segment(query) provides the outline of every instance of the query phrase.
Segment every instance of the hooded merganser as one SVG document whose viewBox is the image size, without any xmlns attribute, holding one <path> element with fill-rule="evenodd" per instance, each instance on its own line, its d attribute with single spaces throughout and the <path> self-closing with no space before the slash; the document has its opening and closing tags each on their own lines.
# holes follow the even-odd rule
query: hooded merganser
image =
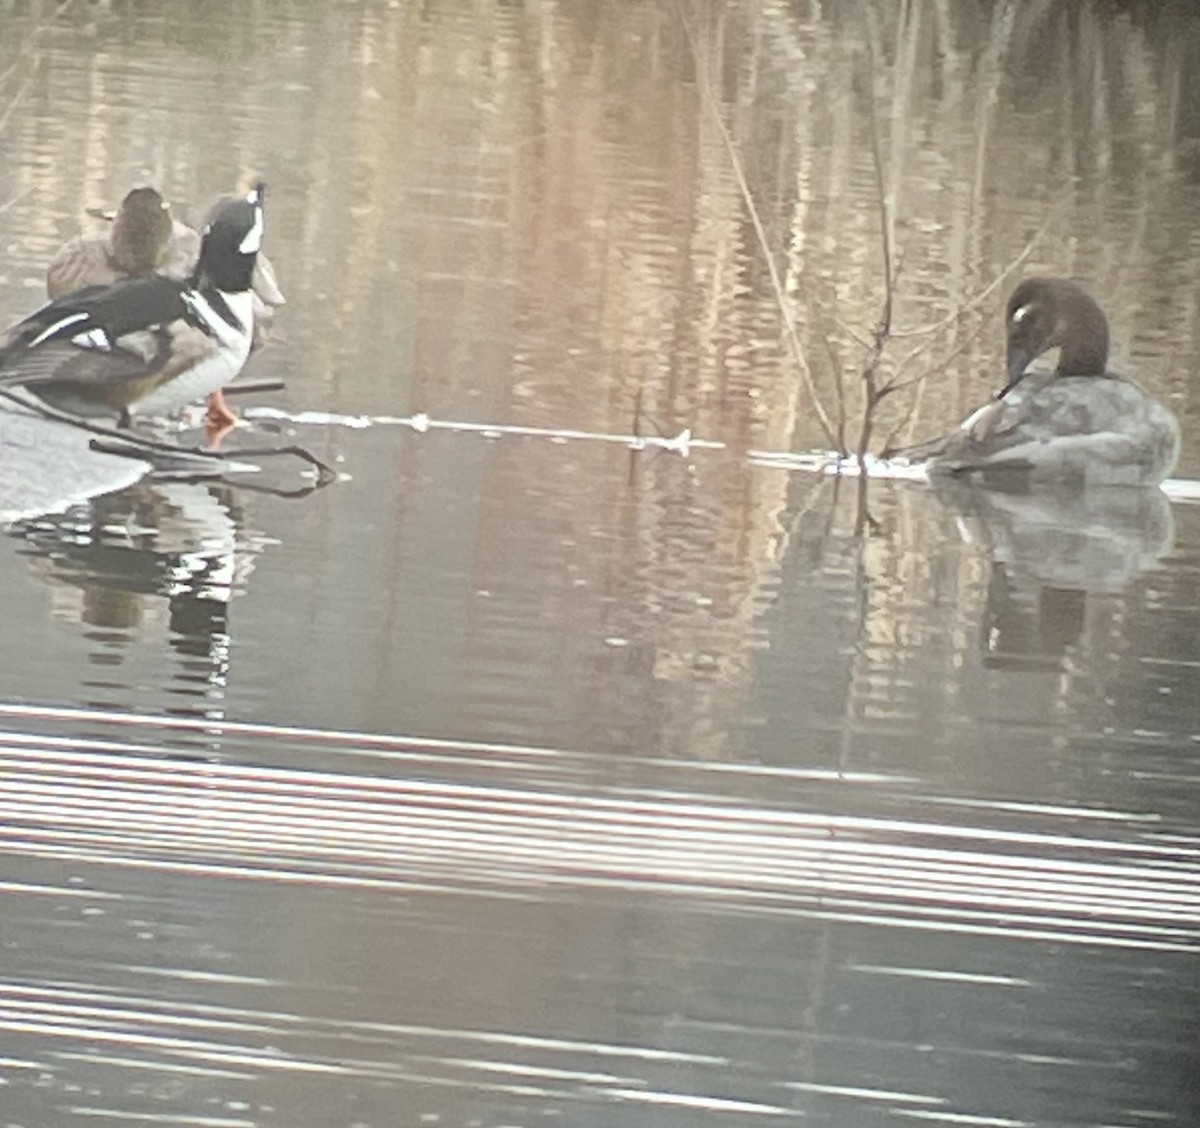
<svg viewBox="0 0 1200 1128">
<path fill-rule="evenodd" d="M 156 273 L 178 280 L 188 279 L 196 269 L 202 239 L 195 230 L 171 216 L 170 206 L 155 188 L 141 185 L 128 192 L 115 212 L 99 208 L 86 209 L 92 217 L 110 222 L 110 229 L 101 236 L 77 236 L 62 246 L 47 269 L 47 292 L 52 300 L 91 286 L 108 285 L 123 279 Z M 253 321 L 252 352 L 264 343 L 264 331 L 273 318 L 275 309 L 286 303 L 273 268 L 265 254 L 258 253 L 253 278 Z M 211 423 L 229 425 L 236 420 L 219 389 L 208 396 L 208 416 Z M 235 197 L 223 197 L 219 204 Z"/>
<path fill-rule="evenodd" d="M 1179 426 L 1172 412 L 1137 384 L 1106 371 L 1109 340 L 1108 321 L 1096 301 L 1076 283 L 1057 278 L 1035 277 L 1021 282 L 1010 297 L 1006 314 L 1008 382 L 990 403 L 976 411 L 945 442 L 928 466 L 931 473 L 1021 478 L 1032 481 L 1103 485 L 1157 485 L 1174 469 L 1180 450 Z M 1052 373 L 1027 373 L 1027 366 L 1052 348 L 1060 348 L 1058 364 Z"/>
<path fill-rule="evenodd" d="M 129 424 L 131 412 L 167 412 L 221 388 L 239 373 L 250 352 L 253 314 L 252 279 L 263 234 L 263 186 L 260 182 L 243 197 L 218 202 L 205 224 L 196 268 L 189 279 L 178 280 L 154 273 L 89 288 L 56 299 L 14 327 L 0 350 L 0 385 L 21 385 L 53 407 L 85 415 L 116 412 L 121 425 Z"/>
</svg>

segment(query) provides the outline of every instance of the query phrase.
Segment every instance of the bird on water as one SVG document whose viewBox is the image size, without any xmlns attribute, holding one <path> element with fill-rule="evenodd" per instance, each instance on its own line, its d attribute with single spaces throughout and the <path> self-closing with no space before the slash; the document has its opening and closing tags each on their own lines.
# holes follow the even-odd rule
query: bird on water
<svg viewBox="0 0 1200 1128">
<path fill-rule="evenodd" d="M 1078 284 L 1061 278 L 1033 276 L 1017 285 L 1006 306 L 1007 383 L 992 401 L 974 413 L 946 439 L 928 464 L 931 475 L 977 476 L 1092 485 L 1157 485 L 1172 472 L 1180 454 L 1180 426 L 1170 409 L 1131 380 L 1108 371 L 1109 333 L 1107 318 L 1097 302 Z M 1055 347 L 1060 352 L 1053 372 L 1030 372 L 1029 364 Z"/>
</svg>

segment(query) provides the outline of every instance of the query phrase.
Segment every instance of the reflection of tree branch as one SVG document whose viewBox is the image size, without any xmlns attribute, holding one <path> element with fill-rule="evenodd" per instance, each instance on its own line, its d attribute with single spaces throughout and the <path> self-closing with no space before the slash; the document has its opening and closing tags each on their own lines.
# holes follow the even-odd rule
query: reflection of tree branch
<svg viewBox="0 0 1200 1128">
<path fill-rule="evenodd" d="M 958 325 L 965 316 L 993 294 L 998 287 L 1029 257 L 1053 222 L 1059 218 L 1065 204 L 1060 204 L 1027 242 L 1020 252 L 1010 260 L 987 286 L 958 307 L 944 320 L 922 331 L 934 334 L 927 342 L 916 347 L 896 364 L 891 376 L 881 389 L 880 398 L 914 386 L 920 386 L 934 373 L 942 370 L 966 351 L 979 337 L 985 326 L 980 324 L 947 354 L 915 375 L 904 379 L 899 378 L 905 368 L 932 348 L 942 331 Z M 894 452 L 897 436 L 912 419 L 916 404 L 915 399 L 901 420 L 890 431 L 883 445 L 882 456 L 887 457 L 889 452 Z M 895 336 L 910 336 L 914 333 Z"/>
<path fill-rule="evenodd" d="M 878 535 L 884 529 L 869 511 L 869 494 L 870 476 L 865 473 L 860 473 L 857 478 L 856 501 L 856 525 L 855 530 L 856 536 L 861 536 L 864 531 L 871 535 Z"/>
<path fill-rule="evenodd" d="M 816 475 L 803 502 L 792 508 L 793 512 L 785 527 L 781 529 L 779 541 L 772 553 L 772 561 L 777 564 L 786 559 L 790 552 L 789 544 L 796 536 L 804 519 L 815 510 L 817 499 L 825 490 L 829 480 L 824 474 Z M 821 534 L 817 541 L 818 554 L 815 560 L 820 560 L 824 547 L 824 542 L 829 532 L 833 515 L 836 510 L 836 503 L 826 509 L 826 521 Z M 833 486 L 836 501 L 837 478 Z"/>
<path fill-rule="evenodd" d="M 943 319 L 911 330 L 897 330 L 891 335 L 896 339 L 935 335 L 954 326 L 967 314 L 988 299 L 995 291 L 1022 263 L 1028 259 L 1051 225 L 1060 218 L 1065 208 L 1065 199 L 1058 207 L 1053 209 L 1043 224 L 1030 238 L 1020 252 L 1006 264 L 991 282 L 977 293 L 959 305 Z M 897 363 L 897 372 L 926 350 L 930 345 L 921 345 Z"/>
<path fill-rule="evenodd" d="M 27 196 L 33 191 L 33 187 L 29 186 L 16 192 L 8 199 L 0 204 L 0 214 L 2 214 L 10 209 Z"/>
<path fill-rule="evenodd" d="M 0 112 L 0 134 L 4 130 L 13 113 L 23 99 L 37 74 L 42 62 L 41 53 L 35 49 L 38 40 L 50 25 L 72 5 L 75 0 L 62 0 L 49 16 L 38 22 L 13 49 L 16 60 L 0 74 L 0 85 L 7 81 L 23 64 L 28 68 L 28 72 L 5 107 Z"/>
<path fill-rule="evenodd" d="M 678 5 L 681 22 L 695 62 L 698 80 L 706 104 L 722 138 L 745 206 L 751 221 L 768 269 L 777 304 L 786 330 L 785 336 L 825 436 L 831 446 L 836 444 L 835 428 L 818 396 L 811 371 L 799 339 L 799 335 L 785 295 L 783 284 L 734 142 L 725 124 L 681 0 Z"/>
<path fill-rule="evenodd" d="M 18 87 L 6 106 L 0 112 L 0 134 L 4 130 L 13 113 L 22 101 L 37 74 L 41 61 L 40 53 L 34 55 L 29 62 L 29 72 Z"/>
<path fill-rule="evenodd" d="M 861 477 L 866 478 L 865 458 L 871 443 L 877 406 L 894 389 L 879 379 L 883 354 L 891 335 L 898 273 L 895 250 L 895 214 L 901 178 L 900 160 L 906 137 L 905 126 L 916 58 L 916 42 L 919 24 L 911 3 L 906 0 L 902 7 L 897 28 L 897 53 L 893 81 L 891 142 L 892 158 L 889 169 L 885 170 L 874 80 L 881 52 L 877 44 L 878 32 L 869 6 L 862 0 L 861 7 L 866 34 L 868 66 L 871 77 L 869 100 L 869 140 L 875 177 L 884 279 L 883 306 L 862 366 L 865 397 L 857 453 Z"/>
</svg>

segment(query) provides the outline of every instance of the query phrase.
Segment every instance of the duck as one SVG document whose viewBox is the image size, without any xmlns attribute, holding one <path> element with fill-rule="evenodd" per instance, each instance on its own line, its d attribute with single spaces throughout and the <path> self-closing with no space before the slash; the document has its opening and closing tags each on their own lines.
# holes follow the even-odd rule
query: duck
<svg viewBox="0 0 1200 1128">
<path fill-rule="evenodd" d="M 155 188 L 143 185 L 131 188 L 115 211 L 89 207 L 86 213 L 111 225 L 103 235 L 91 236 L 79 235 L 65 243 L 50 262 L 46 276 L 47 294 L 52 300 L 90 286 L 107 285 L 119 280 L 145 274 L 162 273 L 174 278 L 183 278 L 190 274 L 199 251 L 199 234 L 173 217 L 169 204 Z"/>
<path fill-rule="evenodd" d="M 1109 329 L 1107 318 L 1097 301 L 1079 284 L 1060 277 L 1036 276 L 1021 280 L 1008 299 L 1005 316 L 1007 382 L 990 402 L 970 415 L 944 442 L 927 465 L 930 475 L 972 476 L 992 480 L 1101 485 L 1157 486 L 1173 471 L 1180 453 L 1180 427 L 1171 410 L 1133 381 L 1108 371 Z M 1058 348 L 1058 364 L 1052 372 L 1029 371 L 1030 364 L 1045 353 Z"/>
<path fill-rule="evenodd" d="M 172 215 L 170 205 L 153 186 L 137 185 L 128 192 L 117 209 L 88 208 L 86 213 L 111 225 L 103 235 L 77 236 L 63 245 L 47 267 L 46 282 L 48 296 L 53 300 L 90 286 L 107 285 L 123 279 L 156 273 L 180 280 L 188 278 L 195 270 L 202 238 L 198 232 Z M 256 260 L 252 289 L 254 296 L 252 351 L 261 347 L 276 309 L 286 303 L 273 268 L 266 255 L 260 252 Z M 219 388 L 207 397 L 207 419 L 212 426 L 229 427 L 237 420 Z M 247 183 L 242 189 L 242 196 L 252 186 Z"/>
<path fill-rule="evenodd" d="M 238 375 L 250 354 L 253 329 L 253 279 L 264 230 L 264 185 L 259 181 L 244 196 L 218 201 L 204 223 L 195 270 L 183 280 L 152 272 L 89 287 L 56 298 L 12 328 L 0 348 L 0 389 L 20 386 L 54 409 L 85 416 L 116 415 L 118 426 L 130 427 L 132 415 L 173 411 L 224 386 Z"/>
</svg>

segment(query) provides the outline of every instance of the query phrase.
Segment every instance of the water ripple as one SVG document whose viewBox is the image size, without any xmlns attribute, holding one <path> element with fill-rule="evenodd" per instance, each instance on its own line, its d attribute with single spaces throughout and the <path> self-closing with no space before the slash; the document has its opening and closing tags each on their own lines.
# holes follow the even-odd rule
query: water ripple
<svg viewBox="0 0 1200 1128">
<path fill-rule="evenodd" d="M 173 759 L 116 743 L 22 736 L 0 748 L 0 848 L 30 856 L 259 881 L 408 890 L 422 889 L 521 899 L 569 898 L 590 891 L 683 898 L 712 911 L 758 911 L 903 928 L 1165 950 L 1200 949 L 1200 844 L 1106 837 L 1084 819 L 1087 833 L 1021 829 L 909 818 L 775 809 L 756 804 L 624 788 L 617 794 L 549 787 L 520 762 L 536 750 L 518 749 L 499 755 L 486 783 L 424 778 L 378 778 L 340 772 Z M 398 741 L 419 753 L 420 741 Z"/>
</svg>

